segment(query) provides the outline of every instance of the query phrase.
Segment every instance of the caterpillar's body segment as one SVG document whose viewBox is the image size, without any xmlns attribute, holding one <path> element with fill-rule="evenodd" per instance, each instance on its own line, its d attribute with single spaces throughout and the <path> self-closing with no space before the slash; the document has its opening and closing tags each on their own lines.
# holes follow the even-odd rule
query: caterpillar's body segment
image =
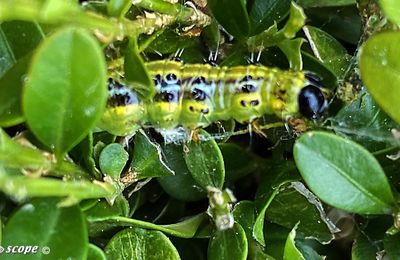
<svg viewBox="0 0 400 260">
<path fill-rule="evenodd" d="M 320 90 L 314 86 L 313 81 L 305 72 L 283 71 L 278 69 L 252 65 L 231 67 L 216 67 L 206 64 L 194 64 L 186 65 L 180 62 L 163 60 L 148 63 L 147 68 L 154 81 L 156 93 L 152 98 L 146 99 L 140 98 L 136 92 L 111 80 L 109 84 L 109 99 L 107 109 L 102 118 L 100 127 L 114 134 L 124 136 L 132 133 L 145 124 L 149 124 L 157 128 L 166 129 L 172 129 L 179 125 L 189 129 L 193 129 L 207 126 L 213 122 L 232 118 L 241 123 L 248 122 L 267 114 L 274 114 L 281 118 L 294 115 L 303 110 L 312 117 L 318 117 L 324 110 L 326 102 Z M 301 99 L 305 99 L 307 107 L 298 104 Z"/>
</svg>

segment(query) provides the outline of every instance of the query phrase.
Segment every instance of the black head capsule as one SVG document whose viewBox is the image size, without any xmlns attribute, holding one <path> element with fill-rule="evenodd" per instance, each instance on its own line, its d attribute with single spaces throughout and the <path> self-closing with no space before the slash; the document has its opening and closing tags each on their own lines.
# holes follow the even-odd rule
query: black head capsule
<svg viewBox="0 0 400 260">
<path fill-rule="evenodd" d="M 301 90 L 298 96 L 299 112 L 304 116 L 310 119 L 314 120 L 320 118 L 323 114 L 327 107 L 327 102 L 321 90 L 317 87 L 312 85 L 308 85 Z"/>
</svg>

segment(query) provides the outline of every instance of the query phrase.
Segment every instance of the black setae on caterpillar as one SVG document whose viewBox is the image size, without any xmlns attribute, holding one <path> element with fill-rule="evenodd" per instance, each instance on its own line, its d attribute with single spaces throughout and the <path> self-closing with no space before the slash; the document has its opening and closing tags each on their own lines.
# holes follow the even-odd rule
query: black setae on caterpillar
<svg viewBox="0 0 400 260">
<path fill-rule="evenodd" d="M 136 91 L 121 84 L 109 78 L 109 97 L 107 109 L 103 115 L 99 127 L 115 135 L 124 136 L 132 134 L 144 125 L 148 124 L 159 129 L 172 129 L 179 126 L 189 129 L 205 127 L 216 121 L 233 119 L 241 123 L 251 122 L 264 115 L 273 114 L 282 119 L 294 116 L 300 113 L 304 116 L 313 119 L 319 118 L 327 107 L 327 102 L 324 96 L 324 91 L 314 74 L 302 71 L 286 71 L 274 68 L 253 65 L 229 67 L 216 67 L 206 64 L 184 64 L 180 62 L 167 60 L 161 60 L 147 63 L 147 68 L 154 81 L 155 95 L 151 97 L 141 97 Z"/>
</svg>

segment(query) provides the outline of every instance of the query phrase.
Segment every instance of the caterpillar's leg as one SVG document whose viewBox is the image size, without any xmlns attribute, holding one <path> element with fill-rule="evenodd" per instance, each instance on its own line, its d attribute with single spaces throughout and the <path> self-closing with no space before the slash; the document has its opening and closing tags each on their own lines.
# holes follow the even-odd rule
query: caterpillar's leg
<svg viewBox="0 0 400 260">
<path fill-rule="evenodd" d="M 284 123 L 282 122 L 278 122 L 261 125 L 260 125 L 258 120 L 255 120 L 251 122 L 251 127 L 252 131 L 253 131 L 258 134 L 266 138 L 267 138 L 267 136 L 263 130 L 265 130 L 278 127 L 284 126 Z"/>
<path fill-rule="evenodd" d="M 293 128 L 296 133 L 302 133 L 307 131 L 308 129 L 308 128 L 304 120 L 303 119 L 291 117 L 287 121 L 289 125 Z"/>
<path fill-rule="evenodd" d="M 200 138 L 199 131 L 198 129 L 193 129 L 191 130 L 190 131 L 190 140 L 196 142 L 196 143 L 200 142 Z"/>
</svg>

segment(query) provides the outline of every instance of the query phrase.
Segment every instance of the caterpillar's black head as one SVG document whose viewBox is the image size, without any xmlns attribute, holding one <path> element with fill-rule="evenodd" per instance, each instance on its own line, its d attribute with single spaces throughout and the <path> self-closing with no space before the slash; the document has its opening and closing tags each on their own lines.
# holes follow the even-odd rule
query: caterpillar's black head
<svg viewBox="0 0 400 260">
<path fill-rule="evenodd" d="M 307 72 L 305 76 L 309 83 L 309 84 L 301 89 L 298 95 L 298 100 L 299 110 L 302 115 L 310 119 L 314 120 L 320 118 L 323 114 L 327 108 L 327 101 L 324 96 L 321 90 L 322 83 L 320 78 L 314 74 Z"/>
</svg>

